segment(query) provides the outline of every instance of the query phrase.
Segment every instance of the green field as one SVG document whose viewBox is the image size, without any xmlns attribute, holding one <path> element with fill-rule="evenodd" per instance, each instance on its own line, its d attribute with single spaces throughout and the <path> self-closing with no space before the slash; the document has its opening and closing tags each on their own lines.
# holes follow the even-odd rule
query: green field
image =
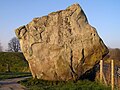
<svg viewBox="0 0 120 90">
<path fill-rule="evenodd" d="M 26 61 L 24 56 L 23 53 L 19 52 L 0 52 L 0 72 L 29 72 L 29 69 L 27 61 Z"/>
</svg>

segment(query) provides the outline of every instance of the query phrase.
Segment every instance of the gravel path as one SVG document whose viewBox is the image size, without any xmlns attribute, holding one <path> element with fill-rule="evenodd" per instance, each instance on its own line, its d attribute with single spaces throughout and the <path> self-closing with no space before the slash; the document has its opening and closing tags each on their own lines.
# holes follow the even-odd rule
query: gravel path
<svg viewBox="0 0 120 90">
<path fill-rule="evenodd" d="M 22 77 L 20 78 L 16 78 L 10 79 L 0 80 L 0 90 L 27 90 L 27 88 L 23 86 L 18 83 L 17 82 L 21 80 L 23 80 L 27 78 L 30 78 L 28 77 Z"/>
</svg>

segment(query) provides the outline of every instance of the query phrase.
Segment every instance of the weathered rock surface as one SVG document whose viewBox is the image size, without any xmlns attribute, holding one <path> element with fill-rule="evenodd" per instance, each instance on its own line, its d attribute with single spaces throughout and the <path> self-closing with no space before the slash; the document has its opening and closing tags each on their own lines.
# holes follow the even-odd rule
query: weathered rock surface
<svg viewBox="0 0 120 90">
<path fill-rule="evenodd" d="M 17 29 L 16 30 L 16 34 L 20 41 L 21 48 L 29 64 L 30 69 L 32 73 L 33 77 L 37 77 L 38 79 L 53 80 L 75 80 L 79 78 L 83 75 L 89 70 L 93 68 L 99 61 L 101 59 L 108 53 L 108 50 L 105 45 L 101 39 L 98 35 L 95 28 L 90 25 L 89 24 L 87 20 L 86 16 L 83 11 L 79 4 L 73 4 L 73 5 L 69 7 L 65 10 L 63 10 L 51 13 L 49 15 L 37 18 L 35 18 L 28 24 Z"/>
</svg>

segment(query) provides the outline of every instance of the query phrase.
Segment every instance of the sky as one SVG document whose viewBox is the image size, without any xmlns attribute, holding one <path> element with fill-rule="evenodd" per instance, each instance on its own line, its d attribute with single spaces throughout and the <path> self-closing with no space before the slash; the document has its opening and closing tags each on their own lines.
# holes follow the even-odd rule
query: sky
<svg viewBox="0 0 120 90">
<path fill-rule="evenodd" d="M 8 42 L 9 42 L 11 38 L 15 37 L 15 29 L 19 27 L 20 26 L 25 25 L 31 21 L 32 21 L 32 19 L 36 17 L 40 17 L 48 14 L 51 12 L 57 11 L 60 10 L 65 9 L 69 6 L 75 3 L 79 3 L 86 15 L 90 25 L 91 25 L 96 28 L 97 31 L 99 35 L 107 46 L 113 48 L 120 48 L 120 4 L 120 0 L 0 0 L 0 42 L 1 42 L 4 49 L 4 50 L 7 49 Z"/>
</svg>

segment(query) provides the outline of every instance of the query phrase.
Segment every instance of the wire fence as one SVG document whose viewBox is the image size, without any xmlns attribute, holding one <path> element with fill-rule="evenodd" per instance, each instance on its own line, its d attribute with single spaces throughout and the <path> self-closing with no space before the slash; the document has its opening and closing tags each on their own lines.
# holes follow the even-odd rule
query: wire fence
<svg viewBox="0 0 120 90">
<path fill-rule="evenodd" d="M 106 85 L 111 85 L 111 64 L 104 64 L 103 62 L 103 73 L 104 83 L 108 84 Z M 117 90 L 120 90 L 120 67 L 115 65 L 114 66 L 114 85 Z"/>
</svg>

